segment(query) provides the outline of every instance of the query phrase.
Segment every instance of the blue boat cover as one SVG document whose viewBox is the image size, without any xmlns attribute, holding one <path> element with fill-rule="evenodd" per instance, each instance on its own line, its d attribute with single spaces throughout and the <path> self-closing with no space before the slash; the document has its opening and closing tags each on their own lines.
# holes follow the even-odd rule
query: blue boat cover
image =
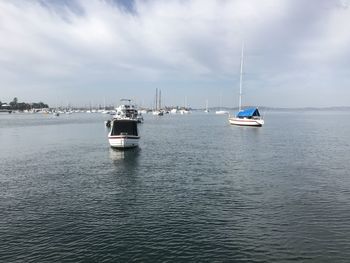
<svg viewBox="0 0 350 263">
<path fill-rule="evenodd" d="M 260 116 L 260 114 L 257 108 L 250 108 L 242 110 L 237 114 L 237 117 L 241 117 L 242 118 L 247 117 Z"/>
</svg>

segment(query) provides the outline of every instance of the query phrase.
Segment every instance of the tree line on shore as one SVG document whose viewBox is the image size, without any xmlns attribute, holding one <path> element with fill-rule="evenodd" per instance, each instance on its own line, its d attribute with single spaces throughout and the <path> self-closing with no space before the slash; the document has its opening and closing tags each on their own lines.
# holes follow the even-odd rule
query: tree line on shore
<svg viewBox="0 0 350 263">
<path fill-rule="evenodd" d="M 42 103 L 44 102 L 33 103 L 19 102 L 17 97 L 16 97 L 9 103 L 8 104 L 0 101 L 0 109 L 17 110 L 21 111 L 35 109 L 49 108 L 48 104 Z"/>
</svg>

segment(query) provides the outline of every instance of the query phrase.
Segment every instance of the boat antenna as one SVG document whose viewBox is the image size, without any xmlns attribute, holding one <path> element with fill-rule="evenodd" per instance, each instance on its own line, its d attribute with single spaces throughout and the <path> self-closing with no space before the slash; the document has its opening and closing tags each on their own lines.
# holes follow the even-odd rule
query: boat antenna
<svg viewBox="0 0 350 263">
<path fill-rule="evenodd" d="M 241 111 L 242 99 L 242 82 L 243 68 L 243 64 L 244 48 L 244 42 L 242 42 L 241 58 L 240 69 L 240 84 L 239 101 L 239 111 Z"/>
</svg>

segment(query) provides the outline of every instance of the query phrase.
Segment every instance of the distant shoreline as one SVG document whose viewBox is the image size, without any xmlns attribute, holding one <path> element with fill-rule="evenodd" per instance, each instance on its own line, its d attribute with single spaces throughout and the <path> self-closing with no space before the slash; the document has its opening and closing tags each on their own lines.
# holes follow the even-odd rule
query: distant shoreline
<svg viewBox="0 0 350 263">
<path fill-rule="evenodd" d="M 288 108 L 272 107 L 268 107 L 260 106 L 262 107 L 258 107 L 260 111 L 350 111 L 350 106 L 328 107 L 306 107 Z M 213 107 L 208 109 L 212 111 L 218 110 L 237 111 L 238 111 L 238 108 L 218 107 Z M 204 108 L 200 108 L 198 109 L 193 109 L 196 110 L 204 110 Z M 252 106 L 246 106 L 245 108 L 254 107 Z"/>
</svg>

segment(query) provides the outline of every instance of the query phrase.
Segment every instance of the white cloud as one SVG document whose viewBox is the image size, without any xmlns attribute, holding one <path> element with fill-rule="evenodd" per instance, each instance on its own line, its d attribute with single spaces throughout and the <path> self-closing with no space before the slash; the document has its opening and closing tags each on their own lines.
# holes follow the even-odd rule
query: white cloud
<svg viewBox="0 0 350 263">
<path fill-rule="evenodd" d="M 92 0 L 88 1 L 78 0 L 73 3 L 79 7 L 78 11 L 59 2 L 43 5 L 38 1 L 0 0 L 0 58 L 1 100 L 8 100 L 15 96 L 30 100 L 42 100 L 36 97 L 44 93 L 48 102 L 57 103 L 57 93 L 61 94 L 63 100 L 79 103 L 84 103 L 94 97 L 112 93 L 115 99 L 126 96 L 137 96 L 152 102 L 153 90 L 157 87 L 164 89 L 163 95 L 172 94 L 165 100 L 170 104 L 177 104 L 186 94 L 194 106 L 201 106 L 207 97 L 219 97 L 218 91 L 230 94 L 224 101 L 225 105 L 236 105 L 235 90 L 237 85 L 241 39 L 245 39 L 246 47 L 245 90 L 247 103 L 253 104 L 277 106 L 326 106 L 332 104 L 350 105 L 350 96 L 344 74 L 349 71 L 349 54 L 350 34 L 346 27 L 350 22 L 350 12 L 346 1 L 312 0 L 307 2 L 299 0 L 237 0 L 233 1 L 223 0 L 214 1 L 210 0 L 136 0 L 132 13 L 109 1 Z M 338 88 L 341 97 L 335 96 L 332 102 L 322 100 L 317 94 L 338 93 L 333 90 Z M 300 102 L 300 90 L 304 91 L 304 101 Z M 280 94 L 277 99 L 272 94 Z"/>
</svg>

